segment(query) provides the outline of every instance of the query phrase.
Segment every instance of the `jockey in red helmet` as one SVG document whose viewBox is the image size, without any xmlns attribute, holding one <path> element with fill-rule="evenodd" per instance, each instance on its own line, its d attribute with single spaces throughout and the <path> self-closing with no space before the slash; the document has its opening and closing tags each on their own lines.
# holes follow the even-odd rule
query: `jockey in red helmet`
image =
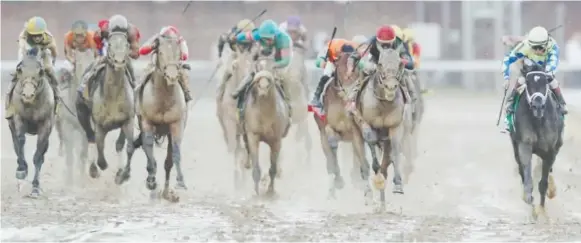
<svg viewBox="0 0 581 243">
<path fill-rule="evenodd" d="M 147 55 L 157 48 L 158 38 L 175 38 L 179 44 L 180 52 L 180 59 L 185 62 L 188 58 L 188 47 L 186 41 L 175 26 L 165 26 L 158 33 L 153 36 L 143 44 L 139 50 L 139 55 Z M 181 78 L 178 80 L 184 92 L 186 103 L 192 99 L 190 93 L 188 84 L 189 80 L 189 76 L 186 69 L 190 69 L 184 63 L 185 68 L 180 69 Z M 154 68 L 154 64 L 150 63 L 148 67 L 149 72 L 153 72 Z M 145 78 L 149 77 L 149 74 L 144 75 Z M 144 82 L 139 83 L 143 84 Z"/>
</svg>

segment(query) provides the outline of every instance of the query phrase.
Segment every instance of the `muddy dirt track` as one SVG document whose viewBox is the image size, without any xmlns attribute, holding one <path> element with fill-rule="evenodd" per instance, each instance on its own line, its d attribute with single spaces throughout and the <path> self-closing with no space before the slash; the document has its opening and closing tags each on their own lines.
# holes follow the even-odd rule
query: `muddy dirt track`
<svg viewBox="0 0 581 243">
<path fill-rule="evenodd" d="M 113 177 L 117 167 L 113 144 L 118 132 L 108 135 L 106 147 L 110 167 L 97 181 L 78 176 L 73 185 L 67 185 L 64 179 L 66 170 L 64 159 L 58 156 L 58 145 L 54 131 L 41 178 L 43 196 L 37 200 L 24 197 L 30 190 L 30 184 L 25 185 L 22 192 L 17 192 L 17 183 L 14 177 L 16 162 L 6 122 L 2 118 L 2 216 L 2 241 L 215 241 L 485 241 L 581 241 L 581 113 L 573 111 L 566 121 L 565 144 L 558 157 L 554 169 L 558 196 L 546 204 L 550 220 L 533 223 L 529 216 L 531 211 L 521 199 L 522 189 L 517 173 L 508 135 L 499 133 L 495 125 L 499 100 L 496 95 L 464 94 L 454 91 L 437 91 L 427 99 L 427 112 L 421 129 L 420 152 L 415 171 L 403 195 L 388 194 L 387 212 L 377 213 L 372 206 L 365 206 L 361 192 L 348 183 L 335 200 L 327 200 L 327 179 L 324 159 L 315 126 L 311 123 L 310 131 L 314 139 L 313 160 L 309 162 L 298 156 L 293 136 L 286 139 L 281 157 L 284 174 L 277 186 L 278 198 L 273 200 L 252 197 L 251 177 L 242 192 L 234 192 L 232 158 L 227 155 L 211 99 L 202 100 L 193 108 L 186 131 L 188 135 L 183 144 L 183 161 L 188 191 L 179 191 L 181 201 L 176 204 L 160 201 L 151 201 L 145 185 L 145 156 L 140 149 L 135 154 L 131 180 L 120 188 L 114 184 Z M 343 146 L 347 152 L 340 151 L 342 172 L 347 181 L 352 166 L 350 148 Z M 159 182 L 163 181 L 163 148 L 156 148 Z M 35 138 L 27 137 L 26 152 L 31 169 Z M 267 148 L 260 151 L 264 172 L 266 170 Z M 387 190 L 391 192 L 392 182 L 388 180 Z M 534 197 L 538 200 L 538 192 L 535 188 Z"/>
</svg>

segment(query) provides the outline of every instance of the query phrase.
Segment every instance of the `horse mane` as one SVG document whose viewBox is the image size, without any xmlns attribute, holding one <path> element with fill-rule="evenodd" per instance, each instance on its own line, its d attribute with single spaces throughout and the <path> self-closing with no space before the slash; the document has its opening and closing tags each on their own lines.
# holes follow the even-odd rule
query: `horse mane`
<svg viewBox="0 0 581 243">
<path fill-rule="evenodd" d="M 338 56 L 336 61 L 335 62 L 336 69 L 335 70 L 335 78 L 334 82 L 340 83 L 343 84 L 350 82 L 350 80 L 346 80 L 349 78 L 346 75 L 346 70 L 347 72 L 349 58 L 351 54 L 352 53 L 345 53 L 343 52 Z M 356 70 L 353 71 L 356 72 Z"/>
</svg>

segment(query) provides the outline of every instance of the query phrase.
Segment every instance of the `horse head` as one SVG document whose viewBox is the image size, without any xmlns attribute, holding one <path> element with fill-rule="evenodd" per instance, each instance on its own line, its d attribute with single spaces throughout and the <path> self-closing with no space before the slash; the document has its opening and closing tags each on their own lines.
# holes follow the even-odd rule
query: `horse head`
<svg viewBox="0 0 581 243">
<path fill-rule="evenodd" d="M 23 103 L 30 104 L 34 103 L 36 99 L 37 95 L 44 87 L 44 69 L 41 62 L 34 56 L 27 56 L 22 60 L 21 64 L 17 70 L 17 74 L 21 88 L 20 89 L 20 95 Z"/>
<path fill-rule="evenodd" d="M 380 89 L 383 94 L 383 98 L 388 101 L 393 101 L 396 97 L 397 91 L 399 86 L 399 82 L 397 78 L 401 71 L 403 66 L 401 59 L 399 55 L 396 50 L 390 49 L 380 51 L 379 59 L 378 62 L 377 71 L 375 75 L 376 87 Z"/>
<path fill-rule="evenodd" d="M 128 38 L 126 34 L 121 32 L 112 32 L 109 36 L 107 51 L 107 58 L 110 64 L 117 70 L 125 69 L 130 50 L 129 44 L 127 40 Z"/>
<path fill-rule="evenodd" d="M 533 113 L 533 116 L 539 119 L 544 116 L 545 107 L 548 97 L 550 93 L 549 84 L 549 78 L 544 71 L 544 69 L 542 66 L 527 58 L 523 60 L 523 71 L 526 86 L 525 91 L 528 104 Z"/>
<path fill-rule="evenodd" d="M 268 94 L 270 90 L 274 87 L 275 79 L 274 75 L 268 70 L 272 70 L 273 62 L 270 58 L 266 59 L 261 59 L 257 60 L 256 69 L 256 73 L 253 80 L 257 89 L 259 96 L 263 96 Z"/>
<path fill-rule="evenodd" d="M 181 53 L 179 40 L 178 36 L 161 36 L 155 40 L 157 46 L 156 51 L 156 69 L 162 73 L 167 85 L 170 86 L 176 84 L 180 77 L 180 63 Z"/>
<path fill-rule="evenodd" d="M 354 58 L 352 58 L 352 53 L 348 53 L 342 52 L 337 58 L 335 62 L 335 76 L 338 82 L 343 85 L 350 85 L 360 74 L 354 70 L 356 70 Z M 353 72 L 356 72 L 354 76 Z"/>
</svg>

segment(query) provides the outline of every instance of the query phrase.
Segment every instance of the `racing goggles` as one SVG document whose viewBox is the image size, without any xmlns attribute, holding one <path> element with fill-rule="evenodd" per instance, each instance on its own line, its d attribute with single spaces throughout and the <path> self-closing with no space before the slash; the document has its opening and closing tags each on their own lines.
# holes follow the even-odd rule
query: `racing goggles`
<svg viewBox="0 0 581 243">
<path fill-rule="evenodd" d="M 536 46 L 531 46 L 531 50 L 532 49 L 535 51 L 544 51 L 546 50 L 546 46 L 544 45 L 534 45 Z"/>
</svg>

